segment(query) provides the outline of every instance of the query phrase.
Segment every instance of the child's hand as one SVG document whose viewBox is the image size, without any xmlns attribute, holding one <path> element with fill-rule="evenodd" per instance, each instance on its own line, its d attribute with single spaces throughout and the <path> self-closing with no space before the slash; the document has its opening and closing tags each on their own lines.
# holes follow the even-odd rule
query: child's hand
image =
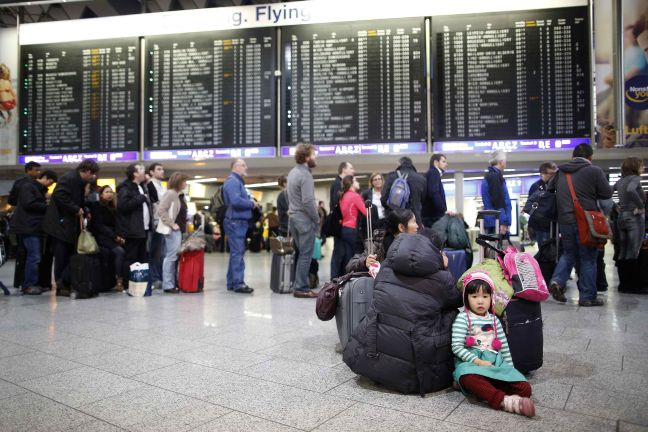
<svg viewBox="0 0 648 432">
<path fill-rule="evenodd" d="M 475 364 L 479 366 L 490 367 L 492 367 L 492 363 L 488 361 L 485 361 L 480 359 L 476 359 L 472 362 Z"/>
</svg>

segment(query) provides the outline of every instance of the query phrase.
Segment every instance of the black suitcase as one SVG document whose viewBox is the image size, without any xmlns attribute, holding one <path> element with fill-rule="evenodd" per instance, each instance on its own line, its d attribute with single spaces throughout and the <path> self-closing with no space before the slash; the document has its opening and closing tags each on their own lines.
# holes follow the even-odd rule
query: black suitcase
<svg viewBox="0 0 648 432">
<path fill-rule="evenodd" d="M 514 297 L 509 302 L 501 318 L 501 320 L 507 339 L 514 365 L 519 371 L 525 374 L 538 369 L 543 365 L 543 327 L 541 305 L 539 302 L 534 302 Z"/>
<path fill-rule="evenodd" d="M 100 254 L 84 255 L 76 254 L 71 257 L 70 263 L 71 297 L 80 299 L 85 298 L 89 298 L 97 296 L 102 289 L 103 284 L 102 273 L 102 266 Z"/>
<path fill-rule="evenodd" d="M 273 254 L 271 263 L 270 286 L 272 291 L 280 294 L 292 292 L 292 286 L 294 281 L 295 269 L 294 270 L 295 262 L 294 254 L 290 253 L 291 254 Z"/>
<path fill-rule="evenodd" d="M 637 260 L 618 260 L 616 263 L 619 282 L 618 291 L 624 293 L 631 293 L 644 292 L 648 291 L 648 271 L 644 271 L 648 266 L 648 249 L 642 249 Z"/>
</svg>

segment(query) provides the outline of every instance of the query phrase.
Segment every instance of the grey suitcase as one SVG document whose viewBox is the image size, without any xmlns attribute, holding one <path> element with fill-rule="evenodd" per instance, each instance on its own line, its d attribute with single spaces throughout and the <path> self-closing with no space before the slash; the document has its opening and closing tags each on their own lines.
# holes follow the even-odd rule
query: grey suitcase
<svg viewBox="0 0 648 432">
<path fill-rule="evenodd" d="M 346 345 L 353 331 L 365 316 L 373 298 L 374 279 L 369 276 L 350 280 L 339 289 L 339 296 L 335 318 L 341 345 L 343 349 Z"/>
<path fill-rule="evenodd" d="M 294 254 L 290 253 L 288 254 L 273 254 L 271 266 L 270 285 L 272 291 L 280 294 L 291 293 L 293 289 L 292 287 L 294 280 Z"/>
</svg>

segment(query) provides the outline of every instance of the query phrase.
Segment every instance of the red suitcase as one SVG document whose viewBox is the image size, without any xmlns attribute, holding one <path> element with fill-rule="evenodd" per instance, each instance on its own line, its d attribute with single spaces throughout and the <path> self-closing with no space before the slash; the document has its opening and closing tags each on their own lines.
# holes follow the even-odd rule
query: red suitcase
<svg viewBox="0 0 648 432">
<path fill-rule="evenodd" d="M 178 289 L 184 292 L 191 293 L 202 292 L 204 285 L 204 250 L 198 250 L 194 251 L 185 251 L 179 258 Z"/>
</svg>

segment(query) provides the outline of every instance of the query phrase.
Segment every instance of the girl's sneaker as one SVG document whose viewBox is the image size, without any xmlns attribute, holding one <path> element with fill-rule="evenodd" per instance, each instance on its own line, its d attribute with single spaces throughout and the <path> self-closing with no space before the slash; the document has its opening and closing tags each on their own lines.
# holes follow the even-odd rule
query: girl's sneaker
<svg viewBox="0 0 648 432">
<path fill-rule="evenodd" d="M 535 405 L 532 399 L 528 398 L 522 398 L 524 397 L 520 398 L 520 410 L 519 414 L 526 416 L 531 418 L 535 416 Z"/>
<path fill-rule="evenodd" d="M 502 408 L 507 412 L 514 413 L 522 415 L 529 417 L 535 417 L 535 405 L 533 401 L 529 398 L 524 398 L 518 395 L 507 395 L 502 402 Z"/>
</svg>

